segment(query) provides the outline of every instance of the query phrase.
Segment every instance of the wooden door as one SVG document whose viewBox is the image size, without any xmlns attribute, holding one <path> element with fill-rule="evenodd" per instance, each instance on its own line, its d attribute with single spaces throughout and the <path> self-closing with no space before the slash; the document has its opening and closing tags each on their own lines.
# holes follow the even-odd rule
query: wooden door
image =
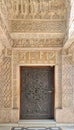
<svg viewBox="0 0 74 130">
<path fill-rule="evenodd" d="M 20 85 L 21 89 L 19 90 L 21 90 L 20 97 L 20 119 L 50 119 L 54 118 L 54 67 L 21 67 L 20 71 L 21 75 L 21 87 Z"/>
</svg>

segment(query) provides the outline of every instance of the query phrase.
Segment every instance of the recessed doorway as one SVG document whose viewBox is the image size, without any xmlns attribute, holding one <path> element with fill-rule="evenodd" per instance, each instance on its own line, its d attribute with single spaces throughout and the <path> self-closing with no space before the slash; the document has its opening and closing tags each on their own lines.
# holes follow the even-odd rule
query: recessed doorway
<svg viewBox="0 0 74 130">
<path fill-rule="evenodd" d="M 27 66 L 21 66 L 20 69 L 20 119 L 54 119 L 54 67 L 42 66 L 31 66 L 25 67 Z"/>
</svg>

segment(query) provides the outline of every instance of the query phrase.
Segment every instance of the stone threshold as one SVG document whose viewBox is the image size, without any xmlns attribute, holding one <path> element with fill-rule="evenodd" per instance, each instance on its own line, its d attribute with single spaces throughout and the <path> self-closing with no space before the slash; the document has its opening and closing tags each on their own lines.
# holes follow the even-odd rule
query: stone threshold
<svg viewBox="0 0 74 130">
<path fill-rule="evenodd" d="M 46 120 L 44 119 L 41 120 L 40 118 L 40 120 L 36 119 L 32 120 L 31 118 L 30 120 L 28 119 L 26 120 L 19 120 L 19 122 L 50 122 L 55 123 L 57 121 L 54 120 L 52 120 L 50 119 L 51 120 L 47 119 Z"/>
<path fill-rule="evenodd" d="M 16 123 L 0 123 L 0 127 L 6 126 L 11 127 L 24 126 L 28 126 L 26 127 L 33 126 L 40 126 L 41 123 L 41 127 L 44 126 L 46 127 L 47 125 L 51 126 L 49 125 L 54 125 L 55 127 L 56 123 L 54 120 L 20 120 Z"/>
<path fill-rule="evenodd" d="M 74 127 L 74 123 L 58 123 L 54 120 L 20 120 L 16 123 L 0 123 L 0 127 L 22 127 L 20 126 L 29 127 L 47 127 L 45 128 L 50 127 Z"/>
<path fill-rule="evenodd" d="M 25 127 L 31 126 L 29 127 L 33 126 L 31 127 L 36 126 L 41 126 L 45 127 L 56 126 L 56 124 L 55 120 L 19 120 L 18 124 L 20 125 L 18 126 L 27 126 Z"/>
</svg>

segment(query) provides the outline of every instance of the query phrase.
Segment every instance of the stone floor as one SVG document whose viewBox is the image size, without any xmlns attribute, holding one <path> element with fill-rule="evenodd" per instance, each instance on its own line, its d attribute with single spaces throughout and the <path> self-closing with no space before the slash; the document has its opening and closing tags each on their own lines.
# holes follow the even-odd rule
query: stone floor
<svg viewBox="0 0 74 130">
<path fill-rule="evenodd" d="M 74 126 L 65 126 L 67 127 L 62 127 L 62 130 L 74 130 Z"/>
<path fill-rule="evenodd" d="M 51 127 L 47 128 L 43 127 L 30 127 L 26 128 L 22 127 L 14 127 L 10 130 L 63 130 L 59 127 Z"/>
<path fill-rule="evenodd" d="M 61 126 L 62 130 L 74 130 L 74 126 Z M 11 130 L 11 127 L 6 126 L 5 128 L 5 126 L 3 127 L 4 126 L 0 127 L 0 130 Z M 52 128 L 51 130 L 53 130 Z M 55 128 L 54 130 L 56 130 Z"/>
</svg>

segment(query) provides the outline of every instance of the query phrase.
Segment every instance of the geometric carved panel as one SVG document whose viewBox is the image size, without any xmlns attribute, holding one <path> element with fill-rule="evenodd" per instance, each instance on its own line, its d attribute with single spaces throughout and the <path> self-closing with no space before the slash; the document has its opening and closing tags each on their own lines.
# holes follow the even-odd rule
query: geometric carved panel
<svg viewBox="0 0 74 130">
<path fill-rule="evenodd" d="M 3 108 L 10 108 L 12 103 L 11 99 L 12 101 L 12 94 L 11 81 L 11 59 L 7 57 L 4 57 L 2 63 L 0 67 L 0 93 L 1 91 L 0 96 L 0 107 Z"/>
<path fill-rule="evenodd" d="M 55 47 L 62 47 L 63 43 L 63 39 L 56 38 L 54 39 L 50 38 L 52 39 L 45 38 L 41 39 L 36 39 L 38 38 L 34 39 L 36 38 L 32 38 L 28 39 L 15 39 L 13 42 L 13 47 L 16 48 L 16 47 L 19 48 L 37 48 L 41 47 L 42 48 Z"/>
<path fill-rule="evenodd" d="M 19 32 L 23 33 L 27 32 L 25 33 L 55 33 L 53 32 L 58 33 L 64 33 L 65 29 L 65 22 L 63 21 L 51 21 L 47 20 L 43 21 L 31 21 L 27 20 L 29 21 L 23 20 L 12 20 L 11 23 L 11 32 L 16 32 L 21 33 Z"/>
<path fill-rule="evenodd" d="M 72 56 L 68 56 L 67 55 L 63 56 L 63 60 L 62 64 L 63 62 L 62 69 L 62 79 L 63 93 L 63 107 L 73 107 L 73 71 L 72 60 Z"/>
</svg>

